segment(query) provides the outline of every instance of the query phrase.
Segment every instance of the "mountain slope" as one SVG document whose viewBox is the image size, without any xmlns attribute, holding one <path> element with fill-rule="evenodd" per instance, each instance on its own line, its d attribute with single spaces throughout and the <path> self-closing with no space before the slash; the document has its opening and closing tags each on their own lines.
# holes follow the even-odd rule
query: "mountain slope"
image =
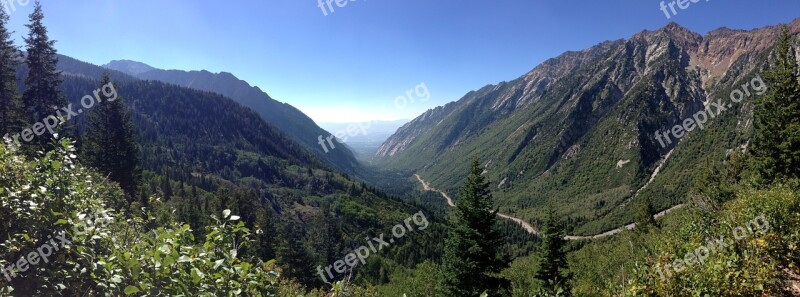
<svg viewBox="0 0 800 297">
<path fill-rule="evenodd" d="M 537 224 L 546 205 L 553 205 L 574 224 L 576 235 L 592 234 L 613 229 L 630 223 L 633 218 L 633 205 L 645 199 L 651 199 L 657 208 L 664 209 L 683 202 L 695 174 L 694 169 L 706 159 L 721 162 L 730 149 L 746 144 L 750 134 L 751 102 L 753 98 L 736 105 L 708 122 L 707 129 L 690 132 L 678 143 L 666 143 L 663 148 L 653 134 L 657 131 L 665 131 L 707 107 L 711 98 L 727 98 L 732 90 L 751 80 L 765 65 L 779 28 L 771 27 L 749 31 L 721 29 L 702 36 L 672 23 L 658 31 L 644 31 L 626 40 L 609 41 L 579 52 L 569 52 L 543 63 L 527 74 L 513 81 L 487 86 L 467 94 L 458 101 L 430 110 L 407 124 L 381 146 L 378 153 L 379 163 L 391 169 L 417 173 L 437 187 L 452 193 L 462 181 L 470 158 L 481 157 L 502 210 Z M 800 32 L 800 20 L 791 23 L 793 32 Z"/>
<path fill-rule="evenodd" d="M 198 71 L 160 70 L 139 62 L 120 60 L 111 62 L 103 67 L 120 71 L 144 80 L 154 80 L 199 90 L 218 93 L 254 110 L 266 121 L 277 128 L 315 154 L 321 159 L 328 161 L 334 167 L 339 170 L 352 173 L 358 169 L 359 165 L 352 152 L 344 145 L 337 145 L 335 149 L 326 152 L 318 143 L 318 136 L 326 137 L 331 134 L 321 128 L 311 119 L 299 110 L 288 104 L 279 102 L 257 87 L 255 87 L 227 72 L 213 73 L 204 70 Z"/>
<path fill-rule="evenodd" d="M 292 239 L 308 247 L 309 263 L 332 263 L 352 251 L 346 248 L 354 246 L 368 234 L 383 232 L 398 222 L 421 210 L 419 206 L 402 202 L 332 169 L 323 161 L 260 117 L 257 113 L 222 95 L 151 80 L 140 80 L 112 70 L 115 89 L 129 108 L 137 130 L 137 141 L 141 148 L 143 174 L 140 197 L 129 207 L 148 206 L 163 212 L 160 219 L 190 223 L 199 239 L 207 223 L 213 223 L 208 216 L 231 208 L 254 230 L 263 230 L 256 253 L 264 259 L 275 259 L 277 242 L 281 240 L 276 229 L 282 224 L 293 225 Z M 433 212 L 422 208 L 431 221 L 431 230 L 397 243 L 398 247 L 377 257 L 373 265 L 361 268 L 358 273 L 367 278 L 386 270 L 388 265 L 412 265 L 440 254 L 441 242 L 413 239 L 419 236 L 442 236 L 443 226 Z M 61 55 L 58 68 L 63 74 L 62 90 L 76 108 L 80 99 L 97 88 L 98 81 L 91 74 L 103 72 L 103 68 Z M 84 112 L 71 120 L 79 123 L 86 117 Z M 158 197 L 161 201 L 149 202 L 151 197 Z"/>
</svg>

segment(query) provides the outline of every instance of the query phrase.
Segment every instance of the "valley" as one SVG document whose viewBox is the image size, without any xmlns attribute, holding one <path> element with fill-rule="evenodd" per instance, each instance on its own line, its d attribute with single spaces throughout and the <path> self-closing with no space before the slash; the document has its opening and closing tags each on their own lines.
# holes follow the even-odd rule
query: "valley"
<svg viewBox="0 0 800 297">
<path fill-rule="evenodd" d="M 800 33 L 799 2 L 787 0 L 759 4 L 731 1 L 690 6 L 687 0 L 670 3 L 582 3 L 514 1 L 501 3 L 367 2 L 342 9 L 348 1 L 295 2 L 248 1 L 232 6 L 178 0 L 149 5 L 131 1 L 16 2 L 0 0 L 0 46 L 0 242 L 0 296 L 194 296 L 403 297 L 708 296 L 799 296 L 800 254 Z"/>
</svg>

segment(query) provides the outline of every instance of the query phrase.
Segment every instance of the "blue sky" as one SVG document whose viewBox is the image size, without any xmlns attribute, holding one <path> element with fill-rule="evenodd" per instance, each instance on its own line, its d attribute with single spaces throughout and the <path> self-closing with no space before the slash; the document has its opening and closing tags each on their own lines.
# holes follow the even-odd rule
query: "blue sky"
<svg viewBox="0 0 800 297">
<path fill-rule="evenodd" d="M 227 71 L 263 89 L 274 98 L 294 105 L 320 122 L 345 122 L 413 118 L 428 109 L 458 99 L 467 92 L 486 85 L 517 78 L 545 60 L 569 50 L 580 50 L 606 40 L 626 38 L 644 29 L 657 29 L 673 21 L 702 34 L 719 27 L 747 29 L 788 22 L 800 16 L 800 1 L 700 0 L 668 19 L 659 8 L 660 0 L 554 1 L 522 0 L 477 1 L 473 0 L 354 0 L 339 8 L 335 2 L 325 15 L 316 0 L 253 0 L 231 1 L 189 0 L 88 0 L 64 1 L 44 0 L 43 4 L 51 38 L 56 39 L 60 53 L 95 64 L 103 64 L 115 59 L 137 60 L 164 69 Z M 394 103 L 395 98 L 402 95 L 424 82 L 430 93 L 430 101 L 410 103 L 399 109 Z M 17 4 L 10 23 L 18 38 L 27 31 L 24 25 L 33 5 L 21 7 Z"/>
</svg>

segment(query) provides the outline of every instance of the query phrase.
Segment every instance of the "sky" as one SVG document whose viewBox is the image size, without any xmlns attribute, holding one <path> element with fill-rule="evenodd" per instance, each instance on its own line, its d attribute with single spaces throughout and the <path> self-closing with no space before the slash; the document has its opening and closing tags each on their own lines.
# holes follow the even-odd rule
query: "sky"
<svg viewBox="0 0 800 297">
<path fill-rule="evenodd" d="M 676 14 L 660 10 L 660 0 L 556 0 L 550 1 L 528 0 L 340 0 L 331 2 L 332 11 L 323 0 L 244 0 L 232 1 L 190 0 L 44 0 L 45 22 L 60 54 L 99 65 L 118 59 L 130 59 L 164 69 L 226 71 L 261 88 L 277 100 L 294 105 L 319 122 L 354 122 L 380 120 L 412 119 L 429 109 L 459 99 L 468 92 L 486 85 L 512 80 L 526 73 L 542 62 L 566 51 L 585 49 L 603 41 L 627 38 L 644 29 L 655 30 L 673 21 L 702 34 L 720 27 L 749 29 L 789 22 L 800 16 L 800 0 L 755 1 L 749 0 L 686 0 L 689 6 L 684 9 L 673 3 Z M 27 30 L 24 26 L 33 5 L 23 0 L 0 0 L 14 3 L 10 25 L 20 46 Z"/>
</svg>

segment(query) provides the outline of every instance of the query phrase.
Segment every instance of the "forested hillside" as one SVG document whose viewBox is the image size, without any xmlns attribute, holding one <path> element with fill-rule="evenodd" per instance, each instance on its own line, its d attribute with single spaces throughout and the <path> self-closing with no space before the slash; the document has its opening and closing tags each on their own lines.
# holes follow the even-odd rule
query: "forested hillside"
<svg viewBox="0 0 800 297">
<path fill-rule="evenodd" d="M 440 219 L 423 207 L 406 203 L 332 170 L 330 166 L 248 108 L 221 95 L 154 81 L 143 81 L 115 71 L 102 80 L 103 68 L 58 55 L 43 26 L 41 8 L 37 5 L 37 14 L 31 16 L 34 30 L 27 50 L 45 53 L 37 56 L 20 54 L 7 43 L 2 62 L 4 88 L 2 133 L 16 134 L 27 127 L 10 121 L 18 117 L 22 123 L 35 123 L 45 118 L 45 114 L 29 114 L 23 105 L 8 104 L 27 98 L 31 84 L 54 87 L 36 91 L 59 100 L 51 113 L 63 120 L 53 135 L 45 134 L 30 143 L 9 137 L 2 149 L 3 180 L 3 213 L 23 215 L 18 207 L 29 202 L 41 217 L 30 216 L 34 232 L 10 219 L 2 234 L 8 249 L 2 260 L 4 264 L 46 240 L 47 230 L 57 230 L 64 220 L 76 225 L 89 212 L 102 211 L 115 220 L 110 226 L 97 227 L 97 232 L 75 247 L 76 257 L 58 257 L 64 270 L 54 272 L 43 267 L 35 274 L 8 281 L 0 279 L 5 293 L 22 296 L 30 294 L 64 294 L 119 295 L 124 294 L 201 294 L 228 291 L 242 283 L 259 282 L 238 288 L 247 294 L 277 292 L 279 280 L 285 287 L 330 288 L 317 275 L 316 266 L 328 266 L 362 243 L 364 237 L 374 236 L 415 213 L 429 213 L 427 231 L 409 235 L 390 249 L 370 258 L 354 277 L 360 282 L 381 284 L 395 267 L 437 258 L 442 245 L 431 239 L 444 231 Z M 213 248 L 239 250 L 239 254 L 228 254 L 203 260 L 215 269 L 224 264 L 238 267 L 230 275 L 212 274 L 209 267 L 189 266 L 182 258 L 193 264 L 199 255 L 211 255 Z M 68 283 L 64 275 L 93 263 L 84 261 L 89 258 L 108 263 L 91 276 Z M 134 153 L 124 174 L 116 174 L 118 161 L 129 152 Z M 84 103 L 85 96 L 99 96 L 93 106 Z M 135 267 L 126 261 L 148 256 Z M 214 283 L 213 279 L 228 279 L 231 283 Z M 191 245 L 205 252 L 187 252 Z M 126 149 L 121 142 L 131 142 L 135 146 Z M 204 286 L 196 279 L 212 279 Z M 63 201 L 43 208 L 50 200 Z M 276 258 L 269 267 L 259 264 Z M 27 191 L 31 186 L 44 195 Z M 143 274 L 154 265 L 160 269 Z M 331 282 L 345 278 L 339 273 Z M 104 185 L 93 189 L 92 181 Z M 167 278 L 174 286 L 163 286 Z M 187 273 L 169 275 L 171 270 Z M 255 259 L 250 264 L 238 260 Z M 160 246 L 166 241 L 172 248 Z M 124 136 L 117 141 L 110 136 Z M 25 106 L 37 103 L 27 100 Z M 67 236 L 80 236 L 68 231 Z"/>
<path fill-rule="evenodd" d="M 625 40 L 609 41 L 545 61 L 522 77 L 467 93 L 462 99 L 427 111 L 402 127 L 381 146 L 373 164 L 363 168 L 343 144 L 328 154 L 315 142 L 327 133 L 302 112 L 227 72 L 162 70 L 126 59 L 99 66 L 60 54 L 40 1 L 32 2 L 19 45 L 10 27 L 26 4 L 4 1 L 0 13 L 0 213 L 0 296 L 166 296 L 435 297 L 668 296 L 800 296 L 800 18 L 786 25 L 749 30 L 718 29 L 701 36 L 673 22 L 657 31 L 643 31 Z M 319 3 L 325 17 L 334 12 L 331 2 Z M 196 22 L 194 9 L 188 22 L 174 22 L 190 28 Z M 104 11 L 113 15 L 116 1 Z"/>
<path fill-rule="evenodd" d="M 334 168 L 351 174 L 360 173 L 360 166 L 354 155 L 348 147 L 337 142 L 336 149 L 326 151 L 318 143 L 318 136 L 328 137 L 331 133 L 320 128 L 313 120 L 291 105 L 276 101 L 258 87 L 254 87 L 230 73 L 213 73 L 206 71 L 195 71 L 163 70 L 154 68 L 142 63 L 131 61 L 113 61 L 103 67 L 123 72 L 143 80 L 154 80 L 199 90 L 218 93 L 254 110 L 267 122 L 301 145 L 307 150 L 312 152 L 320 159 L 327 161 Z"/>
<path fill-rule="evenodd" d="M 407 174 L 418 173 L 440 190 L 453 193 L 464 179 L 459 173 L 467 170 L 464 158 L 481 158 L 502 212 L 514 214 L 537 226 L 542 223 L 547 205 L 554 205 L 559 216 L 569 217 L 571 233 L 578 235 L 598 234 L 633 222 L 637 207 L 649 200 L 658 211 L 686 202 L 686 195 L 698 172 L 693 164 L 701 164 L 707 160 L 719 164 L 733 149 L 746 146 L 751 138 L 753 103 L 766 86 L 758 79 L 769 63 L 768 58 L 780 29 L 776 26 L 747 31 L 722 28 L 702 36 L 673 23 L 656 31 L 644 31 L 626 40 L 609 41 L 582 51 L 569 52 L 545 62 L 517 80 L 487 86 L 467 94 L 459 100 L 428 111 L 403 127 L 383 145 L 377 156 L 378 164 Z M 681 138 L 659 139 L 658 135 L 703 110 L 711 110 L 702 128 L 694 127 Z M 744 100 L 736 104 L 729 99 L 733 91 L 743 92 L 747 90 Z M 788 25 L 793 34 L 800 32 L 800 19 Z"/>
</svg>

